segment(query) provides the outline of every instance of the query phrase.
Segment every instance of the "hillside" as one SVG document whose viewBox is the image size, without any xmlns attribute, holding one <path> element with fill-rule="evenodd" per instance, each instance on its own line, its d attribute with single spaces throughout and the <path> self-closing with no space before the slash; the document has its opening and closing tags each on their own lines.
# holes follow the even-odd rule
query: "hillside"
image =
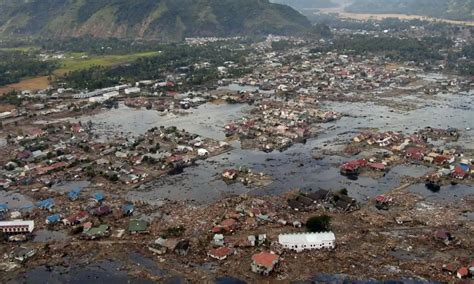
<svg viewBox="0 0 474 284">
<path fill-rule="evenodd" d="M 294 8 L 294 9 L 301 10 L 309 9 L 328 8 L 338 6 L 330 0 L 273 0 L 270 2 L 277 3 L 287 5 Z"/>
<path fill-rule="evenodd" d="M 351 5 L 346 8 L 346 12 L 361 13 L 378 13 L 383 14 L 392 13 L 409 14 L 427 16 L 456 20 L 463 20 L 474 21 L 474 0 L 355 0 Z"/>
<path fill-rule="evenodd" d="M 144 38 L 167 40 L 176 40 L 192 36 L 217 36 L 259 34 L 290 34 L 303 31 L 310 26 L 309 20 L 291 8 L 284 5 L 270 3 L 268 0 L 108 0 L 0 0 L 0 36 L 18 36 L 41 35 L 52 37 L 63 37 L 91 35 L 97 37 Z"/>
</svg>

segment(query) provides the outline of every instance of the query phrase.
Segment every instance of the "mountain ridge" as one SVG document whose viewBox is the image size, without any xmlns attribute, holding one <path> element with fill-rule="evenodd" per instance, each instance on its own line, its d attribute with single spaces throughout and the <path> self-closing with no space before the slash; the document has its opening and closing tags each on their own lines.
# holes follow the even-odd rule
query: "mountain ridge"
<svg viewBox="0 0 474 284">
<path fill-rule="evenodd" d="M 356 0 L 344 10 L 348 12 L 357 13 L 369 13 L 392 14 L 409 14 L 434 17 L 455 20 L 463 20 L 474 21 L 474 0 Z"/>
<path fill-rule="evenodd" d="M 105 0 L 2 0 L 0 4 L 0 36 L 32 36 L 36 35 L 52 37 L 76 37 L 90 35 L 97 37 L 146 38 L 164 40 L 179 40 L 185 37 L 202 36 L 228 36 L 254 34 L 293 34 L 310 28 L 310 22 L 302 15 L 295 10 L 284 5 L 271 3 L 267 0 Z"/>
</svg>

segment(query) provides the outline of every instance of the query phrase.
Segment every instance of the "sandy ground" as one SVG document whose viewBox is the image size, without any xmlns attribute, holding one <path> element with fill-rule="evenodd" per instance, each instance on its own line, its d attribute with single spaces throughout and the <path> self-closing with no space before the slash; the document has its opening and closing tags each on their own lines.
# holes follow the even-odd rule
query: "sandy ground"
<svg viewBox="0 0 474 284">
<path fill-rule="evenodd" d="M 465 25 L 470 26 L 474 26 L 474 21 L 462 21 L 452 20 L 422 16 L 417 15 L 395 14 L 381 14 L 359 13 L 352 13 L 344 12 L 343 7 L 339 7 L 335 8 L 330 8 L 320 9 L 320 11 L 314 13 L 336 13 L 339 17 L 344 18 L 360 20 L 367 20 L 371 19 L 376 20 L 382 20 L 388 18 L 397 18 L 407 20 L 419 19 L 423 20 L 432 21 L 436 21 L 453 24 Z"/>
<path fill-rule="evenodd" d="M 38 77 L 34 78 L 26 79 L 14 84 L 12 84 L 2 87 L 0 87 L 0 94 L 6 93 L 12 90 L 39 90 L 46 89 L 49 85 L 48 76 L 41 76 L 43 77 Z"/>
</svg>

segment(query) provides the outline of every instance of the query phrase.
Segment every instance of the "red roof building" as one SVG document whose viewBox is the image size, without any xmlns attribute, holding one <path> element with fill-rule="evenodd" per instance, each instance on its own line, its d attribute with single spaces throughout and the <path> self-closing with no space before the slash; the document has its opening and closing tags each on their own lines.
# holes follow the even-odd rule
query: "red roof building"
<svg viewBox="0 0 474 284">
<path fill-rule="evenodd" d="M 252 263 L 251 267 L 253 272 L 262 274 L 267 276 L 268 275 L 273 271 L 279 262 L 280 260 L 279 256 L 273 253 L 269 252 L 261 252 L 252 256 Z"/>
<path fill-rule="evenodd" d="M 208 256 L 219 260 L 223 260 L 227 258 L 229 256 L 235 253 L 234 249 L 226 247 L 221 247 L 219 248 L 213 249 L 208 252 Z"/>
</svg>

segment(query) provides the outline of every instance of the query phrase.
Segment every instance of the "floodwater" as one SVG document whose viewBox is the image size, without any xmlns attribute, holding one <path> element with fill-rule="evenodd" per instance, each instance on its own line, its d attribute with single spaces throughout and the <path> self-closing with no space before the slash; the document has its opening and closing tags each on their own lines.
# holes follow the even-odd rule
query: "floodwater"
<svg viewBox="0 0 474 284">
<path fill-rule="evenodd" d="M 109 260 L 106 260 L 92 264 L 83 266 L 81 265 L 76 265 L 68 267 L 64 267 L 56 266 L 52 267 L 46 266 L 41 266 L 30 270 L 21 277 L 6 283 L 11 284 L 21 283 L 32 284 L 41 283 L 58 284 L 65 283 L 76 284 L 84 283 L 93 284 L 112 283 L 116 284 L 141 283 L 155 283 L 150 280 L 140 279 L 129 276 L 127 272 L 123 271 L 121 263 Z"/>
<path fill-rule="evenodd" d="M 437 202 L 441 202 L 445 201 L 448 202 L 454 200 L 463 198 L 468 196 L 474 194 L 474 187 L 472 186 L 459 184 L 457 185 L 452 185 L 442 186 L 440 190 L 436 192 L 434 192 L 426 188 L 425 184 L 416 184 L 409 187 L 409 191 L 414 193 L 419 194 L 424 197 L 427 201 L 431 201 L 436 200 Z"/>
<path fill-rule="evenodd" d="M 0 148 L 5 147 L 7 144 L 7 140 L 5 138 L 1 137 L 0 138 Z"/>
<path fill-rule="evenodd" d="M 257 86 L 245 85 L 241 85 L 233 83 L 226 86 L 223 86 L 216 89 L 219 90 L 225 90 L 237 92 L 254 92 L 258 91 L 260 93 L 269 94 L 273 94 L 274 92 L 274 90 L 263 90 L 261 89 Z"/>
<path fill-rule="evenodd" d="M 8 192 L 0 190 L 0 203 L 7 204 L 10 210 L 16 210 L 32 208 L 34 206 L 33 201 L 29 198 L 19 193 L 12 192 Z"/>
<path fill-rule="evenodd" d="M 87 181 L 65 181 L 67 182 L 58 183 L 52 186 L 51 189 L 60 193 L 67 193 L 71 191 L 72 190 L 77 190 L 77 189 L 81 190 L 89 186 L 91 182 Z"/>
<path fill-rule="evenodd" d="M 95 124 L 96 132 L 101 136 L 110 136 L 122 132 L 134 135 L 144 134 L 148 130 L 154 127 L 164 126 L 167 127 L 176 126 L 180 129 L 185 129 L 190 132 L 206 137 L 222 140 L 226 137 L 222 129 L 228 121 L 238 119 L 241 115 L 246 106 L 237 104 L 231 105 L 227 104 L 223 105 L 207 104 L 200 105 L 198 108 L 184 111 L 185 115 L 177 115 L 170 113 L 162 113 L 155 110 L 151 110 L 130 108 L 120 103 L 119 108 L 80 118 L 81 123 L 91 121 Z"/>
<path fill-rule="evenodd" d="M 228 153 L 199 162 L 194 167 L 186 168 L 182 174 L 174 176 L 167 176 L 151 182 L 127 193 L 127 199 L 149 202 L 159 202 L 164 199 L 179 200 L 193 200 L 199 202 L 215 201 L 228 194 L 252 193 L 257 195 L 264 194 L 278 194 L 296 188 L 308 191 L 321 188 L 331 190 L 348 189 L 349 195 L 361 201 L 386 192 L 404 183 L 404 177 L 420 177 L 433 169 L 422 166 L 408 165 L 395 167 L 384 176 L 377 179 L 362 176 L 355 180 L 350 180 L 340 175 L 338 166 L 349 159 L 337 156 L 326 156 L 320 160 L 315 160 L 312 156 L 312 150 L 316 148 L 333 147 L 338 143 L 349 141 L 359 129 L 370 127 L 384 131 L 393 130 L 408 134 L 426 127 L 444 128 L 453 127 L 461 129 L 462 136 L 459 141 L 450 143 L 449 145 L 474 148 L 474 133 L 470 129 L 474 128 L 474 113 L 471 102 L 474 97 L 474 91 L 467 94 L 439 94 L 419 105 L 419 109 L 407 111 L 394 110 L 389 107 L 370 103 L 327 102 L 322 105 L 325 109 L 334 110 L 348 115 L 339 120 L 321 125 L 323 131 L 318 137 L 308 140 L 306 144 L 296 144 L 284 152 L 265 153 L 255 150 L 242 150 L 238 142 L 233 142 L 234 149 Z M 222 105 L 204 104 L 196 109 L 190 110 L 188 115 L 176 116 L 169 114 L 162 116 L 159 112 L 143 109 L 139 110 L 128 108 L 124 106 L 89 117 L 81 118 L 85 121 L 91 120 L 98 124 L 97 132 L 111 130 L 128 132 L 139 134 L 155 126 L 174 126 L 207 137 L 224 140 L 223 126 L 228 122 L 239 118 L 250 107 L 246 105 Z M 219 177 L 224 169 L 238 166 L 246 166 L 257 172 L 263 172 L 274 177 L 274 182 L 265 188 L 257 188 L 247 187 L 239 183 L 227 185 Z M 435 198 L 452 199 L 459 195 L 440 193 L 429 195 Z M 472 187 L 464 188 L 464 194 L 474 194 Z M 417 191 L 427 194 L 425 189 Z"/>
<path fill-rule="evenodd" d="M 70 238 L 67 234 L 62 231 L 37 230 L 39 231 L 35 231 L 35 236 L 33 240 L 35 242 L 41 243 L 56 242 L 64 242 L 70 239 Z"/>
</svg>

